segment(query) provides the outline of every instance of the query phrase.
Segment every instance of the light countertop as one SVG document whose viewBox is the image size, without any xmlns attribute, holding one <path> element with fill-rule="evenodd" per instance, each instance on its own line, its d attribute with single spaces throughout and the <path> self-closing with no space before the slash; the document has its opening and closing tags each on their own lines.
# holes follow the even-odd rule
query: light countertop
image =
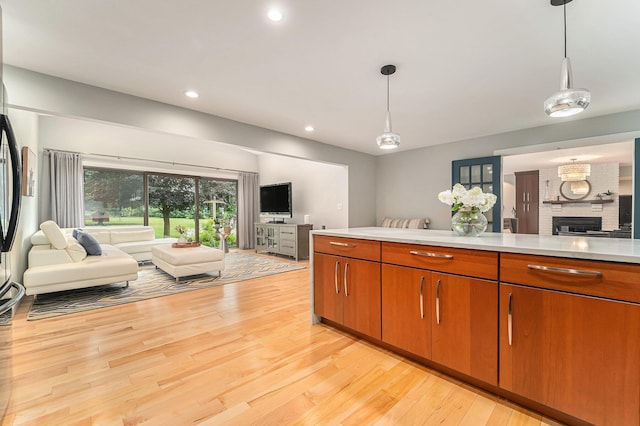
<svg viewBox="0 0 640 426">
<path fill-rule="evenodd" d="M 593 260 L 597 260 L 634 263 L 640 263 L 640 240 L 615 238 L 570 236 L 546 236 L 487 232 L 478 237 L 461 237 L 450 231 L 386 228 L 378 227 L 365 227 L 361 228 L 318 230 L 311 231 L 313 235 L 322 235 L 392 242 L 494 251 Z"/>
</svg>

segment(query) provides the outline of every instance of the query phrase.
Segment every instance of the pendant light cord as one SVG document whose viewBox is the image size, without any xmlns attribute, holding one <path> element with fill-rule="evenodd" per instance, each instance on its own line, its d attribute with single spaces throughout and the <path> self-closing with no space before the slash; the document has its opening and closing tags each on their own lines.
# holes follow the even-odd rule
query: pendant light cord
<svg viewBox="0 0 640 426">
<path fill-rule="evenodd" d="M 567 29 L 566 20 L 566 0 L 565 0 L 563 4 L 564 20 L 564 56 L 566 59 L 567 55 L 567 32 L 566 27 Z"/>
<path fill-rule="evenodd" d="M 389 75 L 387 75 L 387 112 L 390 112 L 390 100 L 389 102 L 390 94 L 390 88 L 389 90 L 390 84 L 389 80 Z"/>
</svg>

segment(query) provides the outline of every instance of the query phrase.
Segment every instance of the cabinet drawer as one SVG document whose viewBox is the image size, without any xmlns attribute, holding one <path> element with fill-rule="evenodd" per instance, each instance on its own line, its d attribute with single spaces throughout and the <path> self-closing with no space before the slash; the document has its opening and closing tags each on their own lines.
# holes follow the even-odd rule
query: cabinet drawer
<svg viewBox="0 0 640 426">
<path fill-rule="evenodd" d="M 381 243 L 377 241 L 347 238 L 316 235 L 314 238 L 314 251 L 348 257 L 374 261 L 380 261 L 381 256 L 380 251 Z"/>
<path fill-rule="evenodd" d="M 280 242 L 279 253 L 284 255 L 295 256 L 296 254 L 295 250 L 295 246 L 293 242 L 281 241 Z"/>
<path fill-rule="evenodd" d="M 500 258 L 500 281 L 548 289 L 558 290 L 619 300 L 640 303 L 640 265 L 621 263 L 572 259 L 542 256 L 501 253 Z"/>
<path fill-rule="evenodd" d="M 289 228 L 281 228 L 279 232 L 280 238 L 280 239 L 295 240 L 296 236 L 296 230 L 293 226 Z"/>
<path fill-rule="evenodd" d="M 387 263 L 461 275 L 494 280 L 498 280 L 498 253 L 494 252 L 443 247 L 383 242 L 382 247 L 382 262 Z"/>
</svg>

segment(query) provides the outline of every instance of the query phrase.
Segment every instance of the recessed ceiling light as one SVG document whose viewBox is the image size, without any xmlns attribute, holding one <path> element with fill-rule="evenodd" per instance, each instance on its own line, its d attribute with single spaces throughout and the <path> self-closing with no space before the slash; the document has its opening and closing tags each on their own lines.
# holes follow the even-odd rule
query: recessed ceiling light
<svg viewBox="0 0 640 426">
<path fill-rule="evenodd" d="M 185 96 L 189 97 L 190 98 L 198 98 L 199 96 L 199 95 L 196 91 L 190 90 L 189 90 L 185 92 Z"/>
<path fill-rule="evenodd" d="M 305 127 L 305 131 L 309 132 L 313 132 L 314 131 L 314 127 L 309 125 Z"/>
<path fill-rule="evenodd" d="M 267 15 L 270 20 L 276 22 L 280 22 L 283 18 L 283 14 L 280 10 L 273 8 L 269 10 Z"/>
</svg>

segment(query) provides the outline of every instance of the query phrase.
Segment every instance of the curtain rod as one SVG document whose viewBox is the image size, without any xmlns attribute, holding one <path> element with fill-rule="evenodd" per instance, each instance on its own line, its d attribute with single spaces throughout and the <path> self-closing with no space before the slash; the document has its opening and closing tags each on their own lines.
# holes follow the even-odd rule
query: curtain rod
<svg viewBox="0 0 640 426">
<path fill-rule="evenodd" d="M 141 161 L 171 165 L 176 166 L 183 166 L 201 168 L 212 170 L 231 172 L 258 174 L 257 172 L 250 172 L 242 170 L 231 169 L 207 166 L 196 165 L 192 164 L 160 160 L 156 160 L 133 157 L 118 155 L 104 154 L 81 152 L 62 150 L 56 149 L 44 148 L 43 151 L 54 152 L 59 152 L 75 154 L 98 157 L 103 157 L 120 160 L 123 159 Z"/>
</svg>

